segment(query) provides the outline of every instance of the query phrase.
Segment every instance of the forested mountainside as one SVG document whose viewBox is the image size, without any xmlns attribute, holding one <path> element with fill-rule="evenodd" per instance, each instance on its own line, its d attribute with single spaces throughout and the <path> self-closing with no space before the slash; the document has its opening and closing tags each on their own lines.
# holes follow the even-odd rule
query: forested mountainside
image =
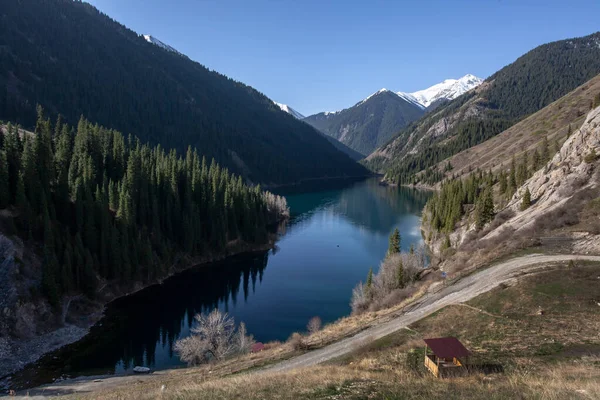
<svg viewBox="0 0 600 400">
<path fill-rule="evenodd" d="M 343 143 L 334 138 L 323 133 L 319 131 L 320 134 L 324 137 L 336 148 L 347 155 L 353 160 L 358 161 L 366 157 L 361 153 L 349 147 Z"/>
<path fill-rule="evenodd" d="M 19 261 L 23 265 L 18 272 L 6 272 L 10 280 L 13 275 L 23 301 L 41 291 L 54 307 L 64 295 L 84 293 L 93 298 L 98 287 L 107 282 L 121 282 L 126 288 L 137 282 L 152 282 L 170 273 L 171 265 L 183 256 L 189 259 L 221 254 L 233 243 L 263 244 L 267 242 L 269 228 L 283 219 L 288 212 L 285 199 L 246 185 L 239 176 L 233 175 L 213 161 L 208 161 L 190 147 L 185 155 L 144 144 L 136 138 L 93 124 L 82 118 L 75 130 L 59 120 L 53 125 L 39 110 L 35 133 L 27 133 L 8 125 L 0 136 L 0 231 L 2 240 L 22 241 L 21 247 L 39 256 L 40 263 Z"/>
<path fill-rule="evenodd" d="M 365 175 L 367 170 L 337 150 L 312 128 L 282 111 L 268 98 L 252 88 L 206 68 L 198 63 L 148 42 L 141 36 L 109 18 L 87 3 L 69 0 L 24 0 L 3 2 L 0 14 L 0 119 L 9 120 L 30 128 L 35 124 L 35 106 L 40 103 L 54 119 L 60 111 L 67 123 L 76 124 L 81 115 L 104 126 L 138 136 L 140 140 L 184 151 L 189 144 L 209 159 L 214 158 L 222 165 L 256 183 L 280 184 L 321 177 Z"/>
<path fill-rule="evenodd" d="M 519 168 L 531 169 L 536 170 L 540 163 L 548 159 L 551 152 L 556 150 L 574 132 L 578 129 L 584 121 L 591 105 L 600 104 L 600 74 L 593 78 L 561 98 L 488 140 L 475 146 L 460 152 L 417 174 L 414 181 L 425 185 L 434 185 L 445 178 L 467 176 L 473 171 L 478 170 L 508 173 L 514 158 Z"/>
<path fill-rule="evenodd" d="M 469 176 L 450 179 L 443 182 L 439 191 L 431 197 L 425 208 L 423 222 L 426 239 L 436 257 L 441 257 L 446 272 L 485 264 L 497 258 L 523 249 L 539 247 L 576 254 L 592 254 L 600 251 L 600 156 L 600 93 L 592 103 L 593 109 L 587 114 L 581 127 L 572 131 L 564 143 L 558 146 L 541 145 L 539 150 L 542 157 L 530 164 L 524 159 L 511 160 L 509 171 L 473 171 Z M 546 241 L 547 238 L 559 238 L 559 241 Z"/>
<path fill-rule="evenodd" d="M 391 91 L 383 89 L 353 106 L 338 112 L 325 112 L 306 117 L 304 121 L 328 135 L 338 140 L 349 147 L 362 154 L 366 155 L 389 140 L 392 135 L 412 121 L 418 119 L 424 112 L 422 107 L 417 104 L 408 101 Z"/>
<path fill-rule="evenodd" d="M 366 163 L 372 170 L 385 171 L 388 181 L 402 183 L 413 183 L 415 174 L 461 151 L 483 142 L 508 128 L 528 115 L 539 110 L 600 73 L 600 32 L 585 37 L 554 42 L 537 47 L 490 77 L 479 87 L 438 108 L 403 130 L 392 140 L 369 156 Z"/>
</svg>

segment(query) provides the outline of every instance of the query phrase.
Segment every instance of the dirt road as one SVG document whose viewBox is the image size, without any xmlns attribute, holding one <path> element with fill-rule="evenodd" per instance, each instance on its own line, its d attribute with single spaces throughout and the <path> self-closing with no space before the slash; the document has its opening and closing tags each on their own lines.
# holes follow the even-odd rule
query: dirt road
<svg viewBox="0 0 600 400">
<path fill-rule="evenodd" d="M 407 313 L 391 321 L 367 329 L 353 336 L 327 346 L 261 370 L 256 372 L 281 372 L 316 365 L 343 356 L 364 345 L 398 331 L 423 318 L 449 305 L 468 301 L 473 298 L 492 289 L 500 284 L 511 280 L 522 273 L 530 271 L 545 263 L 574 260 L 600 261 L 600 256 L 555 255 L 551 256 L 539 255 L 529 255 L 503 262 L 470 275 L 452 285 L 445 288 L 434 294 L 430 294 L 416 302 Z"/>
<path fill-rule="evenodd" d="M 502 283 L 510 281 L 525 273 L 534 271 L 543 264 L 573 260 L 600 261 L 600 256 L 570 255 L 529 255 L 502 262 L 470 275 L 434 293 L 430 293 L 411 305 L 406 313 L 390 321 L 367 329 L 353 336 L 332 344 L 325 347 L 253 372 L 251 373 L 272 373 L 288 371 L 293 369 L 313 366 L 345 355 L 371 342 L 405 328 L 411 324 L 449 305 L 465 302 L 496 287 Z M 135 382 L 148 381 L 160 381 L 161 375 L 168 374 L 170 371 L 159 371 L 153 374 L 144 376 L 96 377 L 101 379 L 86 377 L 61 382 L 29 390 L 31 395 L 37 395 L 48 396 L 71 393 L 89 393 L 97 390 L 120 387 Z"/>
</svg>

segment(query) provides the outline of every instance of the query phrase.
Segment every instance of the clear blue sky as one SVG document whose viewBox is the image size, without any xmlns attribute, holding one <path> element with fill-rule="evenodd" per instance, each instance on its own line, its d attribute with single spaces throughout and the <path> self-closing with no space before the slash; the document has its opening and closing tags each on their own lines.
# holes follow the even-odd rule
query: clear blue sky
<svg viewBox="0 0 600 400">
<path fill-rule="evenodd" d="M 288 104 L 305 115 L 345 108 L 383 87 L 397 91 L 417 91 L 448 78 L 457 78 L 469 73 L 485 78 L 537 45 L 556 40 L 586 35 L 600 30 L 600 0 L 441 0 L 435 1 L 279 0 L 91 0 L 92 5 L 138 33 L 149 33 L 206 66 L 252 86 L 276 101 Z"/>
</svg>

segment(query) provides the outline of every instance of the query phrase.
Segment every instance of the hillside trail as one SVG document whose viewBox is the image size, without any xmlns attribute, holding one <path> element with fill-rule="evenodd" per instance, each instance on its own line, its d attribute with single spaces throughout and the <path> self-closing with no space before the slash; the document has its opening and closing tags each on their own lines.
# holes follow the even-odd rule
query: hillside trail
<svg viewBox="0 0 600 400">
<path fill-rule="evenodd" d="M 449 305 L 463 303 L 504 283 L 512 281 L 525 274 L 534 272 L 545 264 L 557 262 L 574 261 L 593 261 L 600 262 L 600 256 L 576 255 L 547 255 L 533 254 L 504 261 L 473 273 L 435 292 L 426 295 L 408 306 L 405 313 L 390 321 L 373 326 L 357 334 L 321 348 L 258 370 L 253 370 L 250 374 L 278 373 L 312 366 L 339 358 L 352 352 L 363 346 L 403 329 L 418 321 Z M 132 375 L 108 377 L 83 377 L 59 382 L 24 391 L 31 396 L 48 396 L 77 393 L 81 394 L 121 387 L 128 384 L 161 380 L 159 379 L 170 371 L 158 371 L 152 374 L 143 376 Z"/>
<path fill-rule="evenodd" d="M 449 305 L 465 302 L 502 284 L 512 280 L 525 273 L 533 271 L 541 264 L 574 260 L 587 261 L 600 261 L 600 256 L 572 255 L 538 255 L 534 254 L 515 258 L 492 266 L 467 276 L 450 286 L 445 287 L 436 293 L 430 293 L 409 306 L 409 311 L 393 320 L 371 327 L 353 336 L 327 346 L 279 363 L 257 371 L 257 373 L 276 372 L 283 372 L 298 368 L 309 367 L 341 357 L 361 347 L 407 327 L 415 322 L 424 318 Z"/>
</svg>

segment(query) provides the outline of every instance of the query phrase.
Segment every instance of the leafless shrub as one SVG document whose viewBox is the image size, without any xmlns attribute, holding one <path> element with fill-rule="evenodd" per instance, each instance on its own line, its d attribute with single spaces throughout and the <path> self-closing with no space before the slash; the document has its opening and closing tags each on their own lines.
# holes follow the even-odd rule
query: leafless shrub
<svg viewBox="0 0 600 400">
<path fill-rule="evenodd" d="M 361 282 L 354 288 L 351 302 L 351 306 L 354 314 L 360 313 L 372 308 L 371 305 L 382 303 L 392 292 L 409 286 L 417 280 L 420 272 L 425 268 L 426 260 L 425 248 L 420 246 L 411 253 L 402 253 L 394 254 L 386 258 L 380 265 L 379 271 L 373 277 L 373 281 L 370 288 Z M 390 304 L 389 300 L 384 303 Z"/>
<path fill-rule="evenodd" d="M 239 353 L 245 354 L 250 352 L 255 341 L 252 335 L 248 335 L 245 323 L 241 322 L 238 328 L 235 338 L 235 342 L 237 349 Z"/>
<path fill-rule="evenodd" d="M 392 307 L 413 296 L 417 292 L 417 288 L 413 286 L 400 289 L 394 289 L 384 297 L 378 300 L 371 303 L 368 309 L 370 311 L 376 311 Z"/>
<path fill-rule="evenodd" d="M 365 287 L 361 281 L 353 290 L 352 294 L 351 303 L 352 313 L 359 314 L 365 311 L 368 307 L 369 302 L 366 293 Z"/>
<path fill-rule="evenodd" d="M 289 337 L 288 342 L 294 350 L 298 351 L 303 350 L 305 350 L 307 347 L 301 334 L 295 332 Z"/>
<path fill-rule="evenodd" d="M 307 328 L 309 334 L 314 334 L 318 332 L 321 329 L 322 323 L 321 319 L 317 316 L 316 316 L 312 318 L 308 321 Z"/>
<path fill-rule="evenodd" d="M 268 209 L 273 212 L 279 215 L 289 216 L 289 209 L 286 198 L 282 196 L 276 195 L 267 191 L 262 194 L 267 204 Z"/>
<path fill-rule="evenodd" d="M 179 353 L 181 360 L 191 365 L 196 365 L 213 360 L 221 360 L 241 352 L 248 352 L 254 342 L 252 336 L 247 336 L 245 325 L 242 323 L 236 332 L 234 319 L 226 313 L 221 313 L 217 308 L 208 315 L 202 314 L 195 315 L 196 324 L 191 330 L 192 334 L 188 337 L 181 339 L 176 342 L 174 347 L 175 351 Z"/>
</svg>

